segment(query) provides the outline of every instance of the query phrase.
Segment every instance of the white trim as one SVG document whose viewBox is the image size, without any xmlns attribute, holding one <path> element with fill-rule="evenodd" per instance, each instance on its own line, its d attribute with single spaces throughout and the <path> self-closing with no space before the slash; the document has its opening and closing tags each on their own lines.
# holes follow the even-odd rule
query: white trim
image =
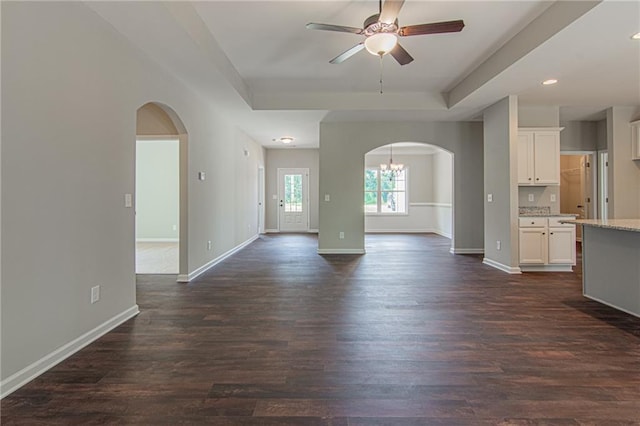
<svg viewBox="0 0 640 426">
<path fill-rule="evenodd" d="M 136 238 L 136 242 L 179 242 L 179 238 Z"/>
<path fill-rule="evenodd" d="M 568 264 L 564 265 L 556 264 L 558 265 L 520 265 L 521 272 L 573 272 L 573 266 Z"/>
<path fill-rule="evenodd" d="M 521 269 L 518 267 L 512 267 L 505 265 L 493 260 L 489 259 L 485 257 L 482 263 L 508 273 L 511 274 L 521 274 Z"/>
<path fill-rule="evenodd" d="M 364 254 L 367 252 L 363 249 L 319 249 L 318 248 L 317 253 L 321 255 L 324 254 Z"/>
<path fill-rule="evenodd" d="M 281 232 L 277 229 L 265 229 L 264 233 L 266 234 L 271 233 L 277 233 Z"/>
<path fill-rule="evenodd" d="M 412 202 L 408 204 L 410 205 L 408 206 L 417 206 L 415 207 L 421 206 L 425 206 L 442 207 L 451 208 L 453 204 L 449 203 L 445 203 L 427 202 Z"/>
<path fill-rule="evenodd" d="M 468 254 L 484 254 L 484 249 L 482 248 L 457 248 L 451 247 L 450 249 L 450 253 L 456 255 L 461 254 L 459 255 Z"/>
<path fill-rule="evenodd" d="M 138 305 L 134 305 L 96 327 L 31 364 L 0 382 L 0 399 L 7 396 L 35 378 L 42 374 L 107 333 L 133 317 L 139 313 L 139 309 Z"/>
<path fill-rule="evenodd" d="M 205 272 L 212 267 L 239 251 L 259 238 L 257 234 L 235 247 L 203 265 L 187 275 L 181 274 L 177 276 L 177 282 L 189 282 L 196 278 Z"/>
<path fill-rule="evenodd" d="M 311 233 L 317 233 L 315 234 L 319 233 L 319 229 L 310 229 L 306 232 Z"/>
<path fill-rule="evenodd" d="M 518 131 L 560 131 L 564 130 L 564 127 L 518 127 Z"/>
<path fill-rule="evenodd" d="M 138 134 L 136 136 L 136 140 L 146 141 L 165 140 L 172 140 L 179 141 L 181 134 L 168 135 L 164 134 L 160 135 L 152 135 L 144 134 L 146 135 Z"/>
<path fill-rule="evenodd" d="M 640 316 L 638 313 L 627 310 L 609 302 L 607 302 L 595 297 L 587 295 L 588 294 L 583 293 L 583 296 L 587 298 L 600 303 L 616 309 L 638 318 L 640 318 Z"/>
<path fill-rule="evenodd" d="M 430 233 L 439 235 L 443 237 L 451 239 L 452 235 L 443 231 L 429 228 L 425 228 L 423 229 L 385 229 L 365 230 L 365 234 L 369 234 L 388 233 L 395 234 L 418 233 L 422 234 L 426 233 Z"/>
</svg>

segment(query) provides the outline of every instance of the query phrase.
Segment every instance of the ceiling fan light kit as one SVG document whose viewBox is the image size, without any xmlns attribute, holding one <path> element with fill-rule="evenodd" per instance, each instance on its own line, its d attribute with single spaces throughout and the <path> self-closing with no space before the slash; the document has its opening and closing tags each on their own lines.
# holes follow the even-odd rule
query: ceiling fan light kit
<svg viewBox="0 0 640 426">
<path fill-rule="evenodd" d="M 382 56 L 390 52 L 397 44 L 397 35 L 394 33 L 376 33 L 366 38 L 364 44 L 367 51 L 373 55 Z"/>
</svg>

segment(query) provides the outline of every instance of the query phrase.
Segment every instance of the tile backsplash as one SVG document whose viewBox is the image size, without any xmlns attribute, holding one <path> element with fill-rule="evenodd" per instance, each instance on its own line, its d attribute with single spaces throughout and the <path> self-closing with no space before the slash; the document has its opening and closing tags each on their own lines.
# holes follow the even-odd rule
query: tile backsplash
<svg viewBox="0 0 640 426">
<path fill-rule="evenodd" d="M 549 215 L 551 212 L 551 207 L 549 206 L 520 206 L 519 209 L 519 215 Z"/>
</svg>

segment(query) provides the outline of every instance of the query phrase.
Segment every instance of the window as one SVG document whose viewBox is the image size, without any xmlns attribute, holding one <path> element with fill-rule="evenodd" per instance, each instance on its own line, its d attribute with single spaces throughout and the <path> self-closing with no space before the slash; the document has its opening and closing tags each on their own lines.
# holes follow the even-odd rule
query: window
<svg viewBox="0 0 640 426">
<path fill-rule="evenodd" d="M 303 212 L 302 203 L 303 203 L 302 196 L 302 175 L 298 174 L 290 175 L 288 174 L 284 176 L 284 202 L 285 212 Z"/>
<path fill-rule="evenodd" d="M 380 213 L 385 214 L 407 214 L 407 195 L 406 190 L 407 186 L 407 170 L 392 172 L 388 170 L 383 171 L 378 168 L 367 168 L 365 171 L 364 206 L 365 213 L 370 214 Z"/>
</svg>

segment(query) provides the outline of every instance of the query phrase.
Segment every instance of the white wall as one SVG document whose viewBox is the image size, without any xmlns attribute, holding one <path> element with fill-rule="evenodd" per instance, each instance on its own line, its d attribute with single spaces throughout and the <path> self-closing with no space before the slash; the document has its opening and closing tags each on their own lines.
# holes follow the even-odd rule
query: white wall
<svg viewBox="0 0 640 426">
<path fill-rule="evenodd" d="M 265 229 L 272 232 L 278 230 L 278 199 L 273 199 L 273 195 L 278 195 L 277 168 L 309 168 L 309 229 L 312 231 L 318 231 L 319 177 L 319 153 L 318 149 L 266 149 L 266 156 L 265 185 Z"/>
<path fill-rule="evenodd" d="M 136 144 L 136 182 L 135 199 L 136 241 L 177 241 L 179 236 L 179 140 L 138 140 Z"/>
<path fill-rule="evenodd" d="M 193 271 L 255 236 L 257 221 L 257 168 L 265 162 L 263 149 L 227 121 L 218 111 L 150 61 L 82 2 L 2 2 L 2 204 L 1 375 L 3 392 L 57 358 L 61 354 L 136 312 L 134 249 L 134 209 L 124 207 L 124 194 L 134 192 L 136 109 L 152 100 L 170 106 L 181 118 L 188 132 L 188 271 Z M 89 304 L 91 286 L 101 285 L 101 301 Z M 197 181 L 197 171 L 206 171 L 207 181 Z M 213 251 L 206 250 L 206 240 L 213 240 Z"/>
</svg>

